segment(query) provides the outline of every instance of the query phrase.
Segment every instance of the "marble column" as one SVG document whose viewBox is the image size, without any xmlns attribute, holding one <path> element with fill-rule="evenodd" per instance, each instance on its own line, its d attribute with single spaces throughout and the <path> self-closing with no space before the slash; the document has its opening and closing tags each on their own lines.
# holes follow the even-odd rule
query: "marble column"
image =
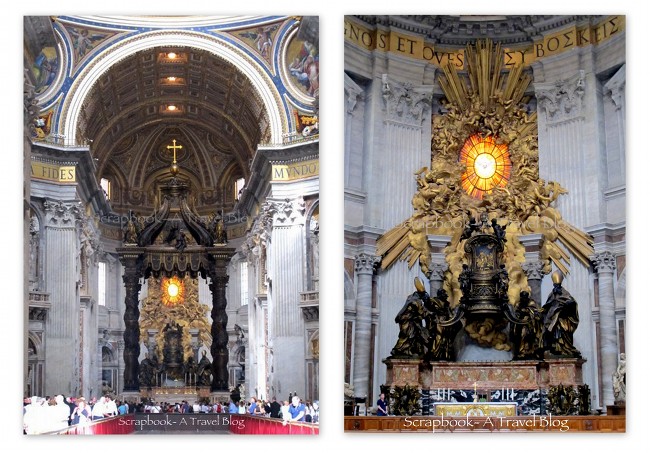
<svg viewBox="0 0 650 453">
<path fill-rule="evenodd" d="M 543 305 L 541 289 L 542 281 L 544 274 L 544 262 L 540 260 L 540 252 L 545 239 L 542 234 L 528 234 L 523 235 L 518 238 L 520 242 L 524 247 L 525 251 L 525 263 L 522 264 L 522 269 L 527 278 L 531 291 L 530 296 L 539 306 Z"/>
<path fill-rule="evenodd" d="M 357 287 L 356 310 L 354 362 L 353 383 L 355 397 L 368 397 L 369 381 L 372 371 L 368 368 L 370 367 L 371 347 L 371 334 L 372 290 L 372 278 L 375 271 L 376 267 L 380 262 L 380 257 L 361 253 L 355 257 L 355 270 L 357 277 Z"/>
<path fill-rule="evenodd" d="M 228 340 L 227 327 L 228 317 L 226 311 L 227 302 L 226 297 L 226 289 L 228 281 L 228 276 L 226 270 L 227 261 L 222 263 L 219 259 L 214 268 L 210 270 L 210 281 L 209 286 L 212 293 L 212 308 L 211 313 L 212 323 L 211 328 L 212 342 L 210 351 L 212 356 L 212 378 L 211 391 L 223 391 L 228 390 L 228 361 L 229 357 L 228 350 Z"/>
<path fill-rule="evenodd" d="M 438 290 L 443 287 L 444 277 L 445 272 L 449 269 L 447 263 L 442 263 L 432 262 L 430 268 L 431 272 L 429 276 L 430 288 L 429 293 L 431 297 L 436 297 Z"/>
<path fill-rule="evenodd" d="M 451 236 L 435 235 L 428 235 L 427 238 L 431 253 L 431 263 L 430 268 L 431 272 L 429 276 L 430 288 L 429 293 L 431 297 L 435 297 L 438 291 L 443 285 L 445 272 L 448 270 L 448 265 L 446 261 L 444 250 L 449 244 L 451 240 Z"/>
<path fill-rule="evenodd" d="M 46 377 L 44 390 L 47 395 L 66 394 L 77 394 L 80 390 L 80 377 L 79 372 L 81 355 L 80 346 L 80 306 L 78 290 L 80 279 L 80 260 L 76 227 L 82 213 L 79 202 L 45 201 L 45 280 L 46 290 L 50 295 L 51 308 L 46 319 L 45 338 L 48 346 L 45 352 Z"/>
<path fill-rule="evenodd" d="M 118 377 L 117 375 L 118 382 L 114 385 L 119 394 L 124 392 L 124 384 L 123 380 L 124 372 L 124 343 L 123 339 L 117 341 L 117 348 L 118 352 L 117 356 L 118 364 Z"/>
<path fill-rule="evenodd" d="M 530 297 L 536 302 L 538 306 L 542 306 L 543 302 L 542 300 L 541 285 L 542 279 L 544 275 L 543 272 L 544 262 L 537 260 L 539 261 L 531 261 L 522 264 L 522 269 L 526 276 L 531 290 Z"/>
<path fill-rule="evenodd" d="M 140 256 L 138 252 L 131 254 L 125 254 L 120 257 L 124 268 L 123 280 L 125 288 L 125 302 L 124 321 L 125 325 L 124 336 L 124 392 L 135 392 L 139 391 L 139 363 L 138 361 L 140 353 L 139 304 L 139 292 L 141 287 Z"/>
<path fill-rule="evenodd" d="M 598 275 L 598 294 L 600 329 L 600 352 L 603 400 L 601 405 L 605 406 L 614 404 L 612 377 L 617 367 L 618 352 L 615 307 L 614 284 L 613 277 L 616 267 L 616 258 L 610 251 L 603 251 L 594 256 L 593 263 Z"/>
</svg>

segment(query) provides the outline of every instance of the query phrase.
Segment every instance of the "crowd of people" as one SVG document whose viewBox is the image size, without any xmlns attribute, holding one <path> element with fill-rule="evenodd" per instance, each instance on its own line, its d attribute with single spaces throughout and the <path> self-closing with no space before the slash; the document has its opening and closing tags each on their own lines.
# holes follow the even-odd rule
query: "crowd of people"
<svg viewBox="0 0 650 453">
<path fill-rule="evenodd" d="M 23 429 L 25 434 L 39 434 L 59 431 L 67 428 L 72 425 L 85 425 L 93 421 L 130 412 L 127 402 L 117 401 L 109 395 L 103 396 L 98 399 L 94 398 L 88 401 L 84 398 L 66 397 L 60 394 L 53 397 L 46 397 L 32 396 L 25 399 L 23 409 Z"/>
<path fill-rule="evenodd" d="M 279 402 L 274 396 L 270 402 L 252 397 L 247 402 L 243 400 L 211 403 L 207 400 L 196 401 L 190 404 L 187 400 L 176 403 L 145 401 L 137 403 L 116 400 L 109 395 L 93 398 L 88 401 L 84 398 L 67 397 L 57 395 L 53 397 L 44 397 L 34 396 L 25 398 L 23 410 L 23 424 L 24 434 L 40 434 L 60 431 L 72 425 L 85 425 L 91 422 L 114 416 L 132 413 L 225 413 L 268 417 L 282 420 L 284 424 L 291 422 L 319 423 L 319 402 L 303 401 L 297 396 L 292 396 L 290 400 Z"/>
<path fill-rule="evenodd" d="M 229 409 L 230 413 L 246 414 L 256 416 L 268 416 L 266 417 L 281 419 L 285 424 L 293 421 L 311 423 L 319 423 L 319 406 L 318 401 L 303 401 L 299 396 L 291 396 L 291 402 L 285 400 L 281 403 L 277 401 L 276 397 L 273 397 L 271 402 L 251 397 L 247 404 L 240 400 L 238 407 L 231 402 Z"/>
</svg>

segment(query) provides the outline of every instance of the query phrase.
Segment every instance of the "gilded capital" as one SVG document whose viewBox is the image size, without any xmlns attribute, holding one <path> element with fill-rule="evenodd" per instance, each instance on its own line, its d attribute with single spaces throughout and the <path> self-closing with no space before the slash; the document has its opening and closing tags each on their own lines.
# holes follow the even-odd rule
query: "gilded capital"
<svg viewBox="0 0 650 453">
<path fill-rule="evenodd" d="M 376 268 L 381 261 L 381 257 L 362 253 L 355 256 L 355 271 L 360 274 L 373 274 Z"/>
<path fill-rule="evenodd" d="M 612 252 L 606 251 L 598 253 L 592 258 L 592 262 L 598 274 L 605 273 L 613 273 L 616 268 L 616 258 Z"/>
</svg>

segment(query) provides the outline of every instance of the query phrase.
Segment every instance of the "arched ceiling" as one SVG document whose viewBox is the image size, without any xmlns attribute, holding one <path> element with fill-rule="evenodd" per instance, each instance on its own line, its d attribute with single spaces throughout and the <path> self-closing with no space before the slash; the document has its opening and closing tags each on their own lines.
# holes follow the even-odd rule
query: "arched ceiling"
<svg viewBox="0 0 650 453">
<path fill-rule="evenodd" d="M 78 123 L 77 134 L 89 141 L 98 170 L 98 176 L 108 178 L 116 189 L 111 195 L 111 204 L 116 211 L 124 211 L 136 206 L 140 209 L 154 206 L 156 182 L 167 177 L 173 151 L 167 148 L 174 140 L 183 147 L 176 153 L 182 176 L 191 183 L 195 194 L 197 210 L 207 212 L 233 202 L 229 188 L 233 178 L 245 177 L 258 144 L 269 137 L 269 118 L 262 101 L 249 80 L 233 64 L 207 51 L 185 47 L 157 47 L 135 53 L 115 64 L 101 76 L 85 99 Z"/>
</svg>

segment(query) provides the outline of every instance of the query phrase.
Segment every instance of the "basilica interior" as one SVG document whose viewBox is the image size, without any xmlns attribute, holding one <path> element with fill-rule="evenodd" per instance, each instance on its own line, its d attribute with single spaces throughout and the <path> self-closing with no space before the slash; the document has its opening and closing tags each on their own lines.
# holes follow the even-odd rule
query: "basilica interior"
<svg viewBox="0 0 650 453">
<path fill-rule="evenodd" d="M 571 419 L 571 429 L 625 432 L 626 262 L 627 225 L 626 110 L 626 15 L 387 16 L 355 15 L 343 19 L 343 225 L 342 272 L 343 348 L 334 355 L 343 363 L 345 431 L 427 431 L 426 417 L 496 415 L 505 419 L 558 415 Z M 24 16 L 24 96 L 24 344 L 23 395 L 113 396 L 130 401 L 226 400 L 232 397 L 319 400 L 319 21 L 311 16 Z M 385 394 L 389 421 L 379 420 L 380 394 Z M 422 424 L 404 427 L 404 416 L 422 416 Z"/>
<path fill-rule="evenodd" d="M 345 16 L 344 39 L 345 172 L 344 341 L 345 414 L 375 414 L 386 403 L 392 415 L 467 415 L 465 402 L 485 403 L 483 415 L 624 415 L 624 384 L 626 315 L 625 16 L 535 15 L 489 16 Z M 346 430 L 381 429 L 381 422 L 346 421 Z"/>
<path fill-rule="evenodd" d="M 319 242 L 319 84 L 318 17 L 308 16 L 24 16 L 25 281 L 25 336 L 24 395 L 64 395 L 89 399 L 107 395 L 132 401 L 228 400 L 234 391 L 243 398 L 284 399 L 295 393 L 305 400 L 319 399 Z"/>
</svg>

